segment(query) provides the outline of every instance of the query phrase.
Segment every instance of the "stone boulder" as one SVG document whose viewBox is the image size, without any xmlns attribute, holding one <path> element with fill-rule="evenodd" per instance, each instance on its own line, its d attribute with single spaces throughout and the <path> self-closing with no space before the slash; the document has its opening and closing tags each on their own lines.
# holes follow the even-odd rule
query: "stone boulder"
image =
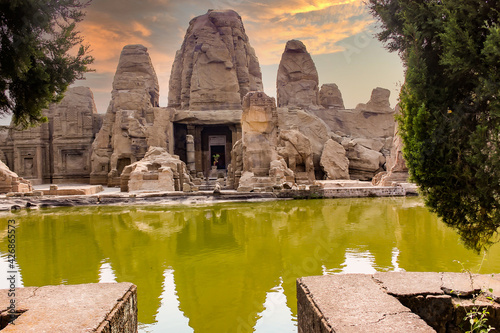
<svg viewBox="0 0 500 333">
<path fill-rule="evenodd" d="M 342 145 L 332 139 L 330 139 L 325 143 L 321 157 L 320 164 L 325 174 L 325 179 L 331 180 L 344 179 L 350 179 L 349 172 L 349 160 L 346 155 L 346 151 Z"/>
<path fill-rule="evenodd" d="M 303 110 L 290 110 L 286 108 L 278 108 L 278 121 L 280 130 L 287 130 L 292 129 L 297 130 L 310 140 L 313 157 L 313 161 L 317 179 L 322 179 L 323 177 L 322 170 L 320 164 L 321 155 L 323 151 L 324 144 L 334 135 L 324 121 L 311 112 Z"/>
<path fill-rule="evenodd" d="M 345 109 L 343 100 L 342 95 L 337 85 L 333 83 L 329 84 L 323 84 L 319 92 L 319 97 L 320 105 L 327 109 Z"/>
<path fill-rule="evenodd" d="M 317 108 L 319 104 L 319 94 L 318 87 L 319 81 L 316 67 L 310 55 L 307 51 L 306 47 L 300 40 L 290 40 L 287 43 L 279 65 L 277 77 L 277 95 L 278 107 Z"/>
<path fill-rule="evenodd" d="M 382 153 L 378 151 L 369 148 L 360 143 L 359 143 L 354 140 L 351 140 L 342 144 L 347 152 L 347 157 L 349 160 L 349 170 L 351 179 L 366 180 L 370 180 L 379 172 L 383 171 L 386 159 Z"/>
<path fill-rule="evenodd" d="M 259 91 L 263 90 L 260 66 L 254 50 L 251 46 L 240 16 L 234 10 L 209 10 L 206 14 L 193 18 L 190 23 L 180 50 L 176 54 L 170 78 L 168 103 L 170 107 L 194 110 L 240 109 L 242 98 L 250 91 Z"/>
<path fill-rule="evenodd" d="M 0 163 L 0 193 L 17 192 L 21 192 L 25 193 L 28 192 L 32 192 L 32 186 L 30 182 L 20 177 L 14 172 L 9 169 L 1 160 Z"/>
<path fill-rule="evenodd" d="M 298 130 L 281 130 L 279 135 L 277 151 L 280 156 L 286 164 L 285 164 L 295 177 L 295 183 L 300 184 L 309 184 L 313 182 L 315 178 L 312 146 L 310 140 Z"/>
<path fill-rule="evenodd" d="M 368 112 L 379 113 L 394 113 L 394 109 L 391 108 L 389 100 L 390 94 L 390 90 L 378 87 L 372 91 L 370 100 L 365 104 L 361 103 L 356 106 L 356 110 Z"/>
<path fill-rule="evenodd" d="M 120 175 L 124 167 L 143 158 L 149 146 L 148 141 L 149 132 L 147 127 L 152 123 L 154 116 L 153 108 L 158 106 L 159 96 L 159 88 L 157 78 L 147 48 L 141 45 L 127 45 L 122 50 L 113 83 L 112 99 L 110 103 L 101 128 L 93 144 L 93 151 L 91 159 L 92 168 L 91 177 L 91 184 L 106 184 L 110 186 L 120 186 Z"/>
<path fill-rule="evenodd" d="M 191 183 L 189 174 L 185 163 L 176 156 L 170 155 L 166 149 L 159 147 L 150 147 L 143 159 L 125 167 L 121 176 L 121 192 L 150 190 L 169 191 L 182 191 L 185 183 Z"/>
</svg>

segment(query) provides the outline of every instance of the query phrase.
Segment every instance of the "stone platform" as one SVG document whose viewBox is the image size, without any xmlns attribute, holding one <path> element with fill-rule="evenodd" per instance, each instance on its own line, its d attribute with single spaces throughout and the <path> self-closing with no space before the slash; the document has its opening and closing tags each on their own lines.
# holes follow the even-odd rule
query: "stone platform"
<svg viewBox="0 0 500 333">
<path fill-rule="evenodd" d="M 51 190 L 48 185 L 35 186 L 35 190 L 31 193 L 18 193 L 18 195 L 0 195 L 0 211 L 7 211 L 28 208 L 32 209 L 50 207 L 109 205 L 185 204 L 219 202 L 238 202 L 292 199 L 346 198 L 359 197 L 379 197 L 413 195 L 417 195 L 416 188 L 414 184 L 403 184 L 399 186 L 387 187 L 373 186 L 369 182 L 351 181 L 317 181 L 315 185 L 308 186 L 302 185 L 297 189 L 283 189 L 275 191 L 271 186 L 269 193 L 266 189 L 257 189 L 252 192 L 240 192 L 233 190 L 222 189 L 220 193 L 199 190 L 194 192 L 172 191 L 145 191 L 121 192 L 119 187 L 104 187 L 100 185 L 59 185 Z"/>
<path fill-rule="evenodd" d="M 365 274 L 340 274 L 328 276 L 315 276 L 298 279 L 297 284 L 298 318 L 298 333 L 335 332 L 460 332 L 464 329 L 469 329 L 463 317 L 475 307 L 482 308 L 487 307 L 489 314 L 487 324 L 493 327 L 500 327 L 500 275 L 473 275 L 465 273 L 439 273 L 385 272 L 371 275 Z"/>
<path fill-rule="evenodd" d="M 99 193 L 103 191 L 103 185 L 50 185 L 47 190 L 47 185 L 45 185 L 45 188 L 41 186 L 36 188 L 44 194 L 42 195 L 57 195 L 61 196 L 72 195 L 91 195 Z"/>
<path fill-rule="evenodd" d="M 16 288 L 14 293 L 6 289 L 0 290 L 0 329 L 4 332 L 42 333 L 77 332 L 95 332 L 106 333 L 110 332 L 131 333 L 137 332 L 137 291 L 136 286 L 130 283 L 109 283 L 107 284 L 94 284 L 68 285 Z M 13 323 L 9 323 L 12 318 L 8 308 L 12 308 L 11 304 L 15 304 L 15 313 L 17 317 Z"/>
</svg>

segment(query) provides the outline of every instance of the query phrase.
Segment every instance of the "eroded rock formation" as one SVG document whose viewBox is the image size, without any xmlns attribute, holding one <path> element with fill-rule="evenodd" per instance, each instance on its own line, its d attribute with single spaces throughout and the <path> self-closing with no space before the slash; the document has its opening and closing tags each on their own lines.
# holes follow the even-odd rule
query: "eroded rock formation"
<svg viewBox="0 0 500 333">
<path fill-rule="evenodd" d="M 270 174 L 271 162 L 278 159 L 278 154 L 276 150 L 278 142 L 278 117 L 274 98 L 269 97 L 263 92 L 251 92 L 246 95 L 243 100 L 242 129 L 242 166 L 243 168 L 239 182 L 239 187 L 252 189 L 256 187 L 274 186 L 274 181 L 269 176 Z"/>
<path fill-rule="evenodd" d="M 367 112 L 380 113 L 385 113 L 394 114 L 394 109 L 391 108 L 389 100 L 390 94 L 390 90 L 384 88 L 376 87 L 372 92 L 370 100 L 365 104 L 361 103 L 356 106 L 356 110 Z"/>
<path fill-rule="evenodd" d="M 399 134 L 399 127 L 397 122 L 396 125 L 396 131 L 393 139 L 390 156 L 387 159 L 387 171 L 375 178 L 374 177 L 373 185 L 390 186 L 394 183 L 398 183 L 407 182 L 409 177 L 409 172 L 404 159 L 402 150 L 403 148 L 403 144 L 402 139 Z M 396 107 L 396 112 L 399 112 L 399 106 Z"/>
<path fill-rule="evenodd" d="M 123 48 L 114 78 L 112 96 L 102 127 L 93 144 L 91 184 L 105 184 L 117 187 L 120 183 L 120 175 L 124 167 L 143 158 L 149 146 L 148 141 L 150 134 L 149 129 L 154 122 L 155 112 L 153 108 L 158 106 L 159 96 L 159 88 L 156 74 L 146 47 L 139 45 L 128 45 Z M 168 145 L 165 140 L 162 146 Z"/>
<path fill-rule="evenodd" d="M 291 130 L 281 130 L 279 135 L 277 151 L 280 157 L 285 161 L 287 166 L 293 173 L 295 179 L 295 183 L 300 184 L 310 184 L 315 180 L 315 176 L 313 158 L 313 152 L 310 140 L 298 130 L 293 129 Z"/>
<path fill-rule="evenodd" d="M 22 192 L 24 193 L 32 191 L 32 186 L 30 182 L 20 177 L 14 172 L 9 169 L 1 160 L 0 162 L 0 193 L 18 192 Z"/>
<path fill-rule="evenodd" d="M 243 104 L 242 127 L 242 138 L 233 146 L 232 155 L 232 164 L 230 168 L 229 180 L 239 191 L 264 190 L 273 190 L 273 186 L 279 188 L 285 185 L 290 188 L 297 184 L 312 184 L 315 178 L 314 169 L 314 150 L 310 139 L 298 129 L 298 126 L 288 124 L 278 119 L 281 115 L 276 108 L 274 98 L 268 97 L 264 92 L 250 92 L 245 96 Z M 282 122 L 283 128 L 279 127 Z M 281 111 L 287 113 L 286 109 Z"/>
<path fill-rule="evenodd" d="M 322 179 L 323 177 L 320 164 L 321 155 L 323 151 L 324 144 L 331 138 L 333 134 L 328 126 L 319 118 L 315 115 L 304 110 L 294 110 L 292 111 L 286 108 L 280 108 L 278 111 L 279 128 L 283 130 L 291 129 L 295 129 L 302 133 L 310 141 L 312 150 L 314 167 L 316 175 L 316 179 Z"/>
<path fill-rule="evenodd" d="M 318 110 L 314 110 L 313 113 L 323 120 L 333 132 L 339 136 L 344 138 L 343 144 L 350 162 L 351 179 L 370 180 L 378 172 L 384 170 L 385 160 L 391 155 L 390 151 L 394 135 L 395 121 L 395 110 L 390 107 L 389 99 L 390 91 L 382 88 L 377 88 L 373 90 L 370 100 L 365 104 L 360 104 L 354 109 L 350 109 L 346 110 L 333 108 Z"/>
<path fill-rule="evenodd" d="M 259 91 L 263 89 L 262 82 L 262 77 L 258 60 L 247 36 L 240 16 L 232 10 L 210 10 L 205 14 L 191 20 L 181 48 L 176 54 L 172 69 L 169 86 L 169 106 L 182 109 L 205 110 L 240 109 L 242 98 L 250 91 Z"/>
<path fill-rule="evenodd" d="M 319 97 L 320 105 L 327 109 L 345 109 L 343 100 L 342 95 L 337 85 L 333 83 L 328 84 L 323 84 L 319 92 Z"/>
<path fill-rule="evenodd" d="M 306 108 L 317 107 L 319 104 L 319 94 L 318 87 L 319 81 L 316 67 L 304 44 L 298 40 L 290 40 L 287 43 L 279 65 L 277 77 L 277 95 L 278 107 L 291 107 Z"/>
<path fill-rule="evenodd" d="M 364 141 L 362 140 L 355 139 L 353 140 L 345 140 L 348 142 L 342 142 L 347 154 L 349 161 L 349 170 L 351 179 L 366 180 L 370 180 L 379 172 L 383 171 L 386 160 L 385 156 L 379 151 L 374 148 L 369 140 Z"/>
<path fill-rule="evenodd" d="M 333 180 L 344 179 L 350 179 L 349 170 L 349 160 L 346 155 L 346 151 L 342 145 L 332 139 L 330 139 L 325 143 L 321 157 L 320 164 L 325 174 L 325 179 Z"/>
<path fill-rule="evenodd" d="M 150 190 L 167 191 L 182 191 L 185 183 L 190 183 L 190 177 L 185 163 L 175 156 L 170 155 L 165 148 L 157 147 L 150 147 L 143 159 L 125 167 L 121 175 L 121 192 Z"/>
</svg>

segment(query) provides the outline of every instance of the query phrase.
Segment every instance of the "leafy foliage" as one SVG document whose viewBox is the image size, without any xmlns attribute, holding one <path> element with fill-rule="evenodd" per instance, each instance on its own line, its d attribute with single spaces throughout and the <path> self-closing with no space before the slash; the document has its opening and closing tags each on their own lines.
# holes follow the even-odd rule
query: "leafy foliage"
<svg viewBox="0 0 500 333">
<path fill-rule="evenodd" d="M 371 12 L 381 21 L 382 31 L 377 35 L 390 51 L 398 51 L 406 69 L 405 80 L 400 96 L 401 115 L 399 119 L 401 134 L 405 147 L 403 152 L 413 181 L 419 185 L 428 206 L 439 215 L 446 224 L 455 228 L 466 245 L 478 251 L 491 245 L 500 225 L 500 27 L 499 16 L 500 1 L 491 0 L 475 1 L 417 0 L 369 0 Z"/>
<path fill-rule="evenodd" d="M 77 0 L 0 0 L 0 114 L 7 114 L 12 113 L 15 124 L 25 127 L 45 120 L 41 111 L 51 103 L 60 101 L 67 87 L 77 79 L 82 78 L 83 74 L 89 71 L 88 65 L 93 62 L 93 58 L 88 55 L 89 46 L 83 44 L 83 39 L 75 28 L 77 23 L 83 19 L 84 14 L 82 9 L 90 3 Z"/>
</svg>

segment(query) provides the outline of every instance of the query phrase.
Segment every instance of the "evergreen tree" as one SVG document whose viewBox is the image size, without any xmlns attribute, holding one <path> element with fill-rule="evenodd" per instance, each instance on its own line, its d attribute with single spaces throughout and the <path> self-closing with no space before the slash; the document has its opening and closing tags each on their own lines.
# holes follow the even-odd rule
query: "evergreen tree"
<svg viewBox="0 0 500 333">
<path fill-rule="evenodd" d="M 14 122 L 24 127 L 46 120 L 42 115 L 42 110 L 48 107 L 50 103 L 60 101 L 67 87 L 77 79 L 82 78 L 83 74 L 89 71 L 88 65 L 93 62 L 93 58 L 88 55 L 89 46 L 83 44 L 83 39 L 75 28 L 77 23 L 84 18 L 83 8 L 90 3 L 77 0 L 0 0 L 0 114 L 6 115 L 12 113 Z"/>
<path fill-rule="evenodd" d="M 492 244 L 500 226 L 500 34 L 499 16 L 500 1 L 490 0 L 477 1 L 431 0 L 370 0 L 369 7 L 381 23 L 382 31 L 377 35 L 390 51 L 398 51 L 406 69 L 405 80 L 400 96 L 401 115 L 399 119 L 404 147 L 403 153 L 413 181 L 419 185 L 427 205 L 440 216 L 446 224 L 456 229 L 467 247 L 480 251 Z"/>
</svg>

